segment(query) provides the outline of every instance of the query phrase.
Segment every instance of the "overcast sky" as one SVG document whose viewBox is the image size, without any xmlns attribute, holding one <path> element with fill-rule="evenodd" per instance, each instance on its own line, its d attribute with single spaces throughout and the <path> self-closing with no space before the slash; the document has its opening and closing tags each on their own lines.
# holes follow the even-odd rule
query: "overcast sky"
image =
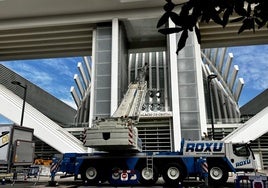
<svg viewBox="0 0 268 188">
<path fill-rule="evenodd" d="M 72 57 L 70 58 L 63 58 L 35 60 L 21 61 L 3 62 L 5 61 L 0 62 L 2 64 L 14 71 L 23 77 L 37 85 L 59 99 L 73 107 L 76 107 L 72 97 L 70 93 L 70 88 L 75 85 L 73 78 L 74 74 L 78 73 L 77 63 L 83 61 L 82 57 Z M 237 65 L 239 66 L 239 70 L 238 77 L 244 78 L 245 84 L 240 97 L 239 103 L 240 107 L 259 94 L 263 91 L 268 88 L 268 45 L 261 45 L 263 46 L 258 46 L 236 47 L 228 48 L 228 52 L 232 52 L 234 56 L 232 66 Z M 0 116 L 0 123 L 6 122 Z"/>
</svg>

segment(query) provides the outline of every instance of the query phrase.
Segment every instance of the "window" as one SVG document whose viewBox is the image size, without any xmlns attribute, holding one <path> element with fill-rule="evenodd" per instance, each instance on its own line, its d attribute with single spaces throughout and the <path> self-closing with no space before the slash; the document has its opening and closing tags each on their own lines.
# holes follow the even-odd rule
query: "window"
<svg viewBox="0 0 268 188">
<path fill-rule="evenodd" d="M 245 144 L 234 144 L 233 147 L 233 151 L 235 155 L 240 156 L 249 156 L 250 154 L 249 150 Z"/>
</svg>

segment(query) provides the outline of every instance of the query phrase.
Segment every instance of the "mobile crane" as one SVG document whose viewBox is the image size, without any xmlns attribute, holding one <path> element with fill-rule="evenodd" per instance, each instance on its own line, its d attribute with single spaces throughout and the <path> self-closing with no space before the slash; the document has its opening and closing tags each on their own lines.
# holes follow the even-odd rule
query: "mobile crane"
<svg viewBox="0 0 268 188">
<path fill-rule="evenodd" d="M 204 178 L 208 174 L 209 184 L 224 184 L 228 178 L 228 172 L 247 171 L 255 171 L 254 154 L 247 143 L 226 143 L 222 141 L 186 141 L 182 140 L 180 151 L 173 152 L 169 151 L 165 152 L 142 152 L 141 140 L 138 137 L 138 131 L 135 125 L 139 119 L 139 113 L 143 104 L 147 89 L 147 84 L 145 80 L 147 65 L 145 64 L 144 68 L 140 71 L 139 78 L 133 83 L 129 84 L 128 90 L 118 108 L 111 118 L 97 119 L 93 122 L 93 126 L 85 129 L 85 135 L 84 146 L 100 150 L 89 153 L 67 153 L 63 155 L 62 159 L 54 158 L 54 163 L 52 173 L 52 178 L 58 170 L 67 174 L 72 174 L 77 178 L 79 174 L 85 183 L 90 185 L 97 184 L 108 181 L 111 185 L 131 184 L 153 185 L 161 175 L 167 185 L 178 186 L 186 177 L 193 176 L 199 176 Z"/>
<path fill-rule="evenodd" d="M 126 150 L 141 151 L 142 149 L 141 141 L 138 137 L 138 129 L 134 126 L 136 122 L 137 123 L 146 92 L 146 82 L 139 83 L 131 83 L 127 92 L 121 104 L 111 118 L 106 118 L 96 119 L 93 123 L 93 127 L 85 129 L 85 135 L 84 146 L 94 148 L 98 150 L 106 151 L 121 150 Z"/>
</svg>

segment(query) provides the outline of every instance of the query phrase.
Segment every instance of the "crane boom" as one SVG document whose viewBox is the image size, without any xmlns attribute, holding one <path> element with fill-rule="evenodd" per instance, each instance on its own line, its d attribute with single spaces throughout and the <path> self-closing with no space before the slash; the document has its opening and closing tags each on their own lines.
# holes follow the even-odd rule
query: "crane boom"
<svg viewBox="0 0 268 188">
<path fill-rule="evenodd" d="M 133 83 L 129 84 L 129 88 L 122 101 L 120 105 L 113 115 L 111 116 L 114 118 L 126 117 L 130 117 L 133 119 L 135 119 L 139 117 L 142 106 L 144 102 L 145 96 L 147 92 L 147 86 L 146 82 L 142 82 L 138 83 Z"/>
<path fill-rule="evenodd" d="M 139 74 L 134 83 L 130 83 L 127 91 L 121 103 L 118 108 L 111 117 L 98 119 L 93 122 L 93 126 L 85 129 L 85 135 L 84 146 L 93 148 L 104 151 L 124 150 L 141 151 L 142 149 L 142 145 L 140 140 L 138 137 L 138 130 L 134 125 L 139 121 L 139 117 L 141 109 L 144 103 L 147 90 L 146 74 L 147 70 L 147 63 L 145 63 L 144 67 L 140 70 Z"/>
<path fill-rule="evenodd" d="M 264 134 L 268 132 L 267 121 L 268 123 L 268 107 L 266 107 L 260 112 L 254 116 L 246 122 L 238 127 L 238 128 L 222 139 L 223 141 L 228 142 L 248 142 L 252 140 L 254 140 L 258 138 Z"/>
</svg>

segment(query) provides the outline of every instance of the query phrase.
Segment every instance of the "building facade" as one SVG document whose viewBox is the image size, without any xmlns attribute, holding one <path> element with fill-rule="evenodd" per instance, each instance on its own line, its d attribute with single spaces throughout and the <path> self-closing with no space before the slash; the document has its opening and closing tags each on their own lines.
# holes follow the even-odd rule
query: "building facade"
<svg viewBox="0 0 268 188">
<path fill-rule="evenodd" d="M 109 23 L 98 25 L 93 32 L 92 56 L 81 65 L 82 71 L 80 69 L 79 79 L 75 76 L 76 87 L 71 88 L 71 92 L 75 100 L 78 107 L 78 112 L 76 116 L 76 121 L 77 125 L 86 124 L 90 127 L 92 121 L 97 117 L 109 117 L 114 113 L 127 90 L 128 84 L 137 78 L 140 69 L 147 63 L 148 65 L 148 70 L 146 78 L 148 87 L 148 92 L 142 110 L 138 127 L 140 137 L 143 141 L 144 145 L 144 151 L 176 151 L 180 149 L 180 143 L 182 139 L 200 140 L 206 135 L 212 136 L 207 131 L 207 125 L 211 123 L 210 113 L 214 118 L 224 120 L 229 123 L 230 119 L 234 122 L 239 121 L 240 113 L 237 103 L 243 84 L 243 79 L 238 80 L 238 84 L 234 88 L 234 82 L 237 81 L 237 68 L 231 66 L 232 60 L 232 54 L 226 54 L 226 49 L 217 50 L 213 49 L 202 51 L 198 43 L 194 34 L 190 33 L 185 47 L 176 55 L 176 48 L 178 35 L 170 35 L 166 37 L 165 45 L 156 47 L 134 49 L 129 47 L 124 23 L 115 18 Z M 211 80 L 211 91 L 208 90 L 208 84 L 207 79 L 210 74 L 216 74 L 217 78 Z M 209 91 L 212 96 L 213 113 L 209 112 L 208 97 Z M 87 75 L 83 75 L 85 71 Z"/>
</svg>

